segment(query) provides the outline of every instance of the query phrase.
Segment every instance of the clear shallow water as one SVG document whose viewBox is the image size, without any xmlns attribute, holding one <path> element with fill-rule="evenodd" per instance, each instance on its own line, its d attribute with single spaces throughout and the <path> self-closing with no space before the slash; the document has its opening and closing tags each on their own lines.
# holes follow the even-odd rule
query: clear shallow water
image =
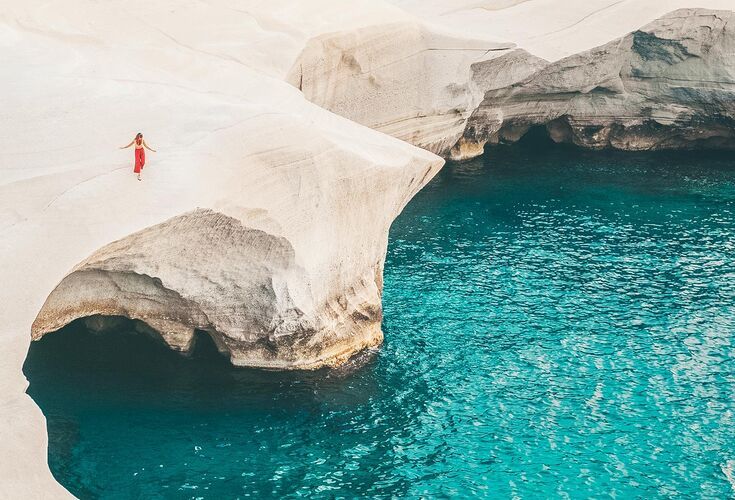
<svg viewBox="0 0 735 500">
<path fill-rule="evenodd" d="M 530 147 L 494 150 L 484 161 L 446 167 L 410 204 L 393 226 L 385 274 L 385 345 L 358 369 L 297 376 L 232 369 L 208 356 L 186 361 L 134 338 L 98 340 L 76 327 L 33 346 L 26 365 L 30 393 L 48 417 L 51 469 L 60 482 L 81 498 L 192 497 L 215 498 L 286 496 L 351 497 L 359 496 L 614 497 L 622 498 L 681 497 L 726 498 L 735 492 L 735 429 L 735 162 L 726 156 L 697 155 L 606 154 Z"/>
</svg>

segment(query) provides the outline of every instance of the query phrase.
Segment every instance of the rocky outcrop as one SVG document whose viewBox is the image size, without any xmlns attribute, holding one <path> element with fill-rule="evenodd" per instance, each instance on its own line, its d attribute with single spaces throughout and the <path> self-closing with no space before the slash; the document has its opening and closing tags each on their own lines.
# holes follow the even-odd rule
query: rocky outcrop
<svg viewBox="0 0 735 500">
<path fill-rule="evenodd" d="M 735 57 L 735 25 L 733 12 L 685 9 L 671 13 L 624 37 L 599 47 L 548 65 L 522 81 L 500 88 L 489 89 L 480 105 L 469 120 L 462 142 L 473 146 L 472 153 L 480 152 L 482 143 L 514 142 L 533 126 L 545 126 L 552 140 L 594 149 L 611 148 L 627 150 L 720 148 L 735 148 Z M 501 71 L 500 59 L 486 63 L 496 71 Z"/>
<path fill-rule="evenodd" d="M 303 92 L 310 101 L 357 122 L 446 157 L 465 129 L 467 120 L 484 96 L 483 88 L 478 86 L 469 71 L 471 65 L 507 52 L 514 44 L 450 36 L 420 24 L 397 23 L 323 35 L 310 40 L 289 73 L 288 81 Z"/>
<path fill-rule="evenodd" d="M 376 258 L 375 267 L 345 290 L 334 290 L 325 302 L 316 302 L 311 290 L 308 273 L 296 263 L 295 252 L 288 240 L 257 229 L 247 228 L 237 219 L 209 210 L 199 209 L 138 232 L 104 247 L 77 266 L 51 293 L 32 326 L 32 337 L 37 339 L 83 317 L 94 331 L 115 330 L 119 325 L 118 317 L 136 320 L 136 329 L 163 342 L 174 350 L 187 353 L 193 349 L 197 331 L 207 332 L 220 351 L 236 365 L 270 368 L 303 369 L 339 364 L 356 352 L 382 342 L 380 288 L 383 261 Z"/>
<path fill-rule="evenodd" d="M 456 161 L 481 155 L 485 145 L 517 141 L 533 126 L 544 126 L 553 140 L 594 149 L 611 148 L 629 150 L 717 148 L 735 148 L 735 30 L 732 12 L 701 9 L 683 9 L 671 13 L 623 37 L 596 48 L 551 63 L 509 44 L 494 44 L 445 37 L 423 27 L 399 25 L 326 35 L 311 41 L 292 70 L 289 80 L 314 102 L 344 116 Z"/>
<path fill-rule="evenodd" d="M 390 224 L 408 202 L 441 168 L 443 161 L 435 155 L 315 109 L 312 118 L 325 114 L 319 123 L 288 122 L 278 114 L 224 129 L 195 146 L 203 151 L 227 151 L 226 157 L 219 153 L 216 171 L 180 170 L 170 177 L 174 187 L 159 185 L 158 192 L 168 198 L 167 212 L 178 213 L 183 206 L 208 207 L 191 209 L 104 246 L 75 266 L 50 293 L 31 327 L 35 341 L 75 320 L 87 318 L 96 331 L 114 327 L 118 317 L 133 319 L 139 330 L 160 340 L 176 351 L 191 352 L 198 332 L 205 332 L 234 365 L 278 369 L 309 369 L 339 365 L 359 351 L 382 342 L 382 274 Z M 154 196 L 131 202 L 112 193 L 124 192 L 134 200 L 136 192 L 102 180 L 97 189 L 110 190 L 110 204 L 121 217 L 149 217 L 150 209 L 162 206 Z M 73 198 L 69 213 L 104 226 L 103 213 L 88 212 Z M 185 191 L 175 187 L 183 176 L 195 174 Z"/>
<path fill-rule="evenodd" d="M 0 247 L 4 261 L 25 263 L 7 266 L 6 282 L 32 281 L 31 299 L 12 299 L 22 305 L 11 326 L 37 340 L 79 319 L 95 330 L 115 329 L 118 318 L 125 318 L 141 331 L 182 352 L 190 352 L 201 335 L 209 335 L 234 365 L 277 369 L 312 369 L 344 363 L 352 354 L 380 342 L 382 273 L 390 225 L 409 200 L 435 175 L 444 163 L 438 156 L 330 113 L 307 101 L 293 86 L 250 67 L 257 63 L 240 44 L 240 29 L 211 33 L 187 30 L 199 12 L 217 13 L 219 23 L 244 14 L 181 2 L 181 9 L 152 17 L 160 26 L 141 25 L 133 57 L 127 43 L 111 43 L 101 51 L 91 38 L 29 34 L 13 27 L 27 52 L 45 58 L 16 57 L 12 71 L 24 77 L 8 94 L 25 96 L 33 81 L 52 81 L 26 98 L 6 101 L 4 109 L 22 130 L 34 130 L 35 137 L 19 137 L 8 150 L 11 175 L 20 175 L 18 184 L 0 185 L 0 196 L 13 211 L 0 210 L 0 227 L 7 225 Z M 140 127 L 159 152 L 149 154 L 141 183 L 131 174 L 130 152 L 115 149 Z M 108 28 L 105 40 L 125 41 L 130 35 L 101 9 L 94 25 L 69 14 L 63 28 L 74 34 Z M 69 13 L 60 6 L 53 6 L 56 19 Z M 79 148 L 77 136 L 94 137 Z M 73 70 L 64 62 L 77 57 Z"/>
<path fill-rule="evenodd" d="M 494 91 L 505 88 L 525 79 L 539 70 L 547 66 L 548 62 L 521 49 L 517 49 L 504 53 L 497 57 L 472 64 L 470 68 L 471 84 L 476 93 L 485 96 Z M 482 155 L 488 137 L 477 134 L 468 134 L 467 129 L 473 130 L 478 120 L 477 112 L 472 114 L 468 120 L 462 136 L 449 151 L 449 160 L 460 161 Z M 486 109 L 487 116 L 492 116 L 493 109 Z"/>
</svg>

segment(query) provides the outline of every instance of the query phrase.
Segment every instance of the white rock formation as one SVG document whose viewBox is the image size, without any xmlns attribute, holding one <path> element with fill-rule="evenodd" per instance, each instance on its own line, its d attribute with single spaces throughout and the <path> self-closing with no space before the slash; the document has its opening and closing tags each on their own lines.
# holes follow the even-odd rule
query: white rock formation
<svg viewBox="0 0 735 500">
<path fill-rule="evenodd" d="M 484 96 L 473 109 L 459 138 L 447 154 L 452 161 L 461 161 L 481 155 L 484 151 L 485 144 L 489 138 L 489 134 L 473 133 L 479 125 L 483 125 L 490 120 L 502 121 L 501 112 L 494 107 L 487 97 L 499 89 L 506 88 L 526 79 L 548 65 L 548 62 L 521 49 L 506 52 L 495 58 L 475 63 L 470 68 L 471 86 Z M 505 132 L 510 134 L 512 129 L 508 128 Z M 447 155 L 443 150 L 440 154 Z"/>
<path fill-rule="evenodd" d="M 187 350 L 195 328 L 208 332 L 235 364 L 303 368 L 338 362 L 351 352 L 380 341 L 380 277 L 390 222 L 441 166 L 440 158 L 330 113 L 306 101 L 286 78 L 317 100 L 376 128 L 442 153 L 463 156 L 477 153 L 479 142 L 466 141 L 450 153 L 485 94 L 526 79 L 544 63 L 605 43 L 676 7 L 687 7 L 685 0 L 620 1 L 616 0 L 501 0 L 421 1 L 249 0 L 67 1 L 7 2 L 0 11 L 0 118 L 4 127 L 0 139 L 0 262 L 0 346 L 4 355 L 0 368 L 0 443 L 0 498 L 61 498 L 65 492 L 48 473 L 43 415 L 27 396 L 21 368 L 31 335 L 42 335 L 77 317 L 92 315 L 96 328 L 110 325 L 98 315 L 117 314 L 138 319 L 141 330 L 158 336 L 175 349 Z M 116 151 L 140 130 L 159 152 L 149 155 L 142 183 L 131 174 L 131 151 Z M 700 7 L 726 8 L 731 0 L 700 0 Z M 341 70 L 328 86 L 322 82 L 334 66 Z M 538 58 L 512 51 L 513 42 Z"/>
<path fill-rule="evenodd" d="M 456 161 L 481 155 L 485 142 L 516 141 L 533 125 L 547 125 L 555 140 L 573 142 L 583 147 L 633 149 L 733 146 L 731 96 L 733 71 L 731 11 L 683 10 L 599 47 L 551 63 L 537 54 L 554 58 L 586 47 L 600 36 L 580 36 L 606 20 L 608 33 L 627 27 L 638 18 L 640 6 L 632 2 L 591 1 L 584 5 L 576 0 L 554 8 L 555 16 L 543 15 L 550 10 L 549 2 L 534 0 L 523 2 L 477 2 L 454 4 L 395 1 L 420 13 L 434 24 L 379 26 L 324 35 L 311 40 L 292 69 L 288 79 L 312 101 L 343 116 Z M 555 23 L 570 16 L 576 21 L 563 28 L 528 35 L 526 19 L 541 30 L 542 23 Z M 484 25 L 483 34 L 511 36 L 523 49 L 513 49 L 513 44 L 470 38 Z M 650 2 L 641 11 L 656 13 L 679 2 Z M 459 36 L 458 19 L 466 20 L 471 29 Z M 669 42 L 683 44 L 684 52 L 674 55 Z M 562 33 L 566 33 L 556 51 L 547 50 Z M 498 23 L 513 15 L 525 23 Z M 444 20 L 448 26 L 436 28 Z M 705 3 L 723 5 L 716 0 Z"/>
<path fill-rule="evenodd" d="M 123 314 L 145 322 L 175 348 L 186 349 L 192 327 L 212 333 L 235 363 L 261 366 L 310 368 L 340 361 L 358 349 L 380 342 L 380 283 L 389 225 L 416 191 L 436 173 L 444 161 L 434 155 L 329 113 L 305 100 L 300 92 L 280 79 L 315 27 L 351 26 L 359 16 L 336 5 L 327 14 L 281 2 L 262 7 L 226 2 L 193 3 L 181 0 L 153 2 L 76 2 L 74 8 L 62 3 L 22 2 L 3 10 L 0 28 L 3 80 L 0 95 L 4 133 L 0 137 L 4 158 L 0 183 L 0 258 L 3 262 L 0 313 L 2 415 L 0 469 L 0 498 L 60 497 L 63 491 L 48 473 L 43 415 L 24 392 L 26 385 L 21 368 L 27 350 L 31 323 L 36 337 L 86 314 Z M 132 150 L 117 151 L 139 130 L 159 153 L 149 153 L 142 183 L 132 175 Z M 371 6 L 367 19 L 396 8 Z"/>
<path fill-rule="evenodd" d="M 484 95 L 482 87 L 477 89 L 468 69 L 473 63 L 491 58 L 494 53 L 507 51 L 513 44 L 451 36 L 415 23 L 396 23 L 325 35 L 310 40 L 289 74 L 288 81 L 301 90 L 308 99 L 320 106 L 365 125 L 441 155 L 446 155 L 463 133 L 467 120 Z"/>
<path fill-rule="evenodd" d="M 555 142 L 567 142 L 592 149 L 611 148 L 630 150 L 712 148 L 735 148 L 735 12 L 684 8 L 667 15 L 636 31 L 602 46 L 561 60 L 549 65 L 522 81 L 486 92 L 485 98 L 469 121 L 463 143 L 476 144 L 475 152 L 486 142 L 515 141 L 532 126 L 543 125 Z M 500 67 L 489 62 L 490 71 L 501 71 Z"/>
<path fill-rule="evenodd" d="M 82 262 L 53 290 L 32 326 L 35 340 L 77 319 L 93 316 L 121 316 L 140 321 L 139 325 L 177 351 L 191 351 L 196 330 L 206 331 L 234 365 L 284 369 L 307 369 L 339 364 L 360 350 L 380 344 L 382 274 L 389 225 L 407 202 L 440 169 L 441 160 L 419 150 L 408 151 L 403 144 L 381 145 L 401 163 L 374 163 L 302 129 L 297 136 L 285 136 L 280 144 L 272 137 L 261 161 L 243 154 L 241 169 L 226 180 L 235 190 L 220 186 L 219 193 L 226 196 L 213 204 L 218 210 L 196 209 L 130 235 L 104 247 Z M 313 150 L 298 142 L 304 139 L 330 153 L 316 163 Z M 247 165 L 250 161 L 263 171 L 259 176 Z M 301 138 L 289 145 L 289 137 Z"/>
<path fill-rule="evenodd" d="M 681 8 L 697 8 L 733 10 L 735 6 L 732 0 L 490 0 L 388 0 L 393 4 L 431 24 L 464 37 L 492 37 L 497 40 L 511 41 L 535 56 L 552 62 L 599 46 L 621 37 L 666 14 Z"/>
</svg>

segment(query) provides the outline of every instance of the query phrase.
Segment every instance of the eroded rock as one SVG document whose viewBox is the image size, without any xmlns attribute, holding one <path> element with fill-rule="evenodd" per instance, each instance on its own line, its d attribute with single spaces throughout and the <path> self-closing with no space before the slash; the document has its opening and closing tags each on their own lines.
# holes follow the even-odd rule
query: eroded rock
<svg viewBox="0 0 735 500">
<path fill-rule="evenodd" d="M 684 9 L 673 12 L 626 36 L 601 46 L 547 65 L 528 77 L 514 84 L 488 90 L 478 109 L 473 113 L 463 137 L 464 142 L 515 142 L 532 126 L 544 125 L 553 140 L 593 149 L 611 148 L 629 150 L 718 148 L 735 148 L 735 60 L 732 56 L 735 46 L 735 29 L 732 12 L 700 9 Z M 490 74 L 502 71 L 501 59 L 485 62 Z"/>
<path fill-rule="evenodd" d="M 324 35 L 311 39 L 290 71 L 288 81 L 303 92 L 309 100 L 340 115 L 445 157 L 462 135 L 469 117 L 484 95 L 483 88 L 477 86 L 469 70 L 471 65 L 507 52 L 514 44 L 449 36 L 421 24 L 396 23 Z"/>
<path fill-rule="evenodd" d="M 629 150 L 720 148 L 735 148 L 735 31 L 732 12 L 701 9 L 682 9 L 664 16 L 642 28 L 606 44 L 551 63 L 511 44 L 448 37 L 422 25 L 395 24 L 321 36 L 310 41 L 291 71 L 289 81 L 320 106 L 452 160 L 465 160 L 482 154 L 485 145 L 518 141 L 532 126 L 546 126 L 551 139 L 593 149 L 611 148 Z"/>
<path fill-rule="evenodd" d="M 107 245 L 78 265 L 51 293 L 31 328 L 35 340 L 81 317 L 95 330 L 118 328 L 119 317 L 137 320 L 140 331 L 159 337 L 174 351 L 188 352 L 192 349 L 196 330 L 208 332 L 221 352 L 229 356 L 234 365 L 273 368 L 309 368 L 339 363 L 356 352 L 382 341 L 380 291 L 374 282 L 356 282 L 347 292 L 322 303 L 296 303 L 293 296 L 312 298 L 308 276 L 296 263 L 294 249 L 286 239 L 246 227 L 237 219 L 209 210 L 200 209 L 169 220 Z M 382 269 L 375 269 L 375 275 L 382 275 Z"/>
</svg>

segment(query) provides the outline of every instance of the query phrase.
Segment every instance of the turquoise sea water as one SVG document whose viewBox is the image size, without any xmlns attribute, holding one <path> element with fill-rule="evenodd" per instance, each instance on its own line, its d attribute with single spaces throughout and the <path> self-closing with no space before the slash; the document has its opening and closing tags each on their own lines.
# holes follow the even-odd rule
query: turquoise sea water
<svg viewBox="0 0 735 500">
<path fill-rule="evenodd" d="M 597 153 L 527 146 L 493 150 L 482 160 L 447 167 L 409 205 L 393 226 L 385 273 L 385 345 L 352 369 L 296 375 L 233 369 L 204 352 L 192 360 L 182 359 L 132 336 L 101 340 L 74 326 L 33 346 L 25 367 L 31 394 L 48 417 L 50 467 L 59 481 L 80 498 L 415 497 L 727 498 L 735 494 L 735 161 L 728 155 Z"/>
</svg>

